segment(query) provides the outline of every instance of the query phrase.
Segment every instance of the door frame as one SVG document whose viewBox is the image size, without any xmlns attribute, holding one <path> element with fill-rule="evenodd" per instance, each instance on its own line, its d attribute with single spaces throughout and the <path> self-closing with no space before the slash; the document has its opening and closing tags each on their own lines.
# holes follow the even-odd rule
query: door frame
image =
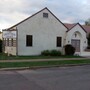
<svg viewBox="0 0 90 90">
<path fill-rule="evenodd" d="M 76 47 L 74 48 L 76 49 L 75 52 L 80 52 L 80 46 L 81 48 L 80 42 L 81 44 L 80 39 L 71 39 L 71 44 L 73 47 L 72 41 L 74 41 L 75 45 L 74 46 L 78 46 L 78 48 Z M 76 42 L 76 43 L 75 44 L 75 42 Z M 78 44 L 80 45 L 77 45 Z"/>
</svg>

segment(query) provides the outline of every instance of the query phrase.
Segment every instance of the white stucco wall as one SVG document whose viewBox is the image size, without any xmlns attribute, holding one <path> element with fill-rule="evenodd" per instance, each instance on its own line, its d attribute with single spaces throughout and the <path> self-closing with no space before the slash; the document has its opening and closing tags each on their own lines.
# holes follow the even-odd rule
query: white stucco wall
<svg viewBox="0 0 90 90">
<path fill-rule="evenodd" d="M 83 51 L 84 53 L 84 49 L 88 46 L 87 45 L 86 33 L 77 23 L 77 25 L 68 32 L 67 31 L 66 44 L 71 44 L 71 39 L 81 40 L 80 41 L 80 52 L 78 53 L 80 56 Z M 78 32 L 77 36 L 75 37 L 74 33 L 77 32 Z"/>
<path fill-rule="evenodd" d="M 42 52 L 40 51 L 46 50 L 50 50 L 55 49 L 59 50 L 62 49 L 64 43 L 66 32 L 67 31 L 66 27 L 61 24 L 50 12 L 49 13 L 47 9 L 46 9 L 44 10 L 31 18 L 26 21 L 22 23 L 17 26 L 18 34 L 18 55 L 38 55 Z M 26 35 L 33 35 L 33 46 L 31 47 L 26 47 Z M 57 36 L 61 36 L 62 38 L 62 46 L 61 48 L 56 46 L 56 38 Z M 47 18 L 43 18 L 43 12 L 48 13 L 49 15 L 49 17 Z"/>
</svg>

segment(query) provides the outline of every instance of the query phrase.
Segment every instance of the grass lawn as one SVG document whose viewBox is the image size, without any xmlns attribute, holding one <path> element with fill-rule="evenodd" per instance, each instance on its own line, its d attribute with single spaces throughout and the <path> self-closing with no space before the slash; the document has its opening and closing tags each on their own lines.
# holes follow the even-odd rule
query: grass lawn
<svg viewBox="0 0 90 90">
<path fill-rule="evenodd" d="M 6 54 L 2 54 L 1 52 L 0 56 L 0 60 L 16 60 L 29 59 L 44 59 L 57 58 L 82 58 L 79 56 L 64 56 L 66 55 L 60 56 L 7 56 Z"/>
<path fill-rule="evenodd" d="M 54 61 L 56 60 L 50 61 L 36 61 L 32 62 L 34 61 L 30 62 L 0 62 L 0 68 L 7 68 L 22 67 L 30 67 L 31 68 L 37 66 L 46 66 L 59 65 L 57 66 L 61 65 L 65 65 L 78 64 L 76 65 L 83 64 L 90 64 L 90 60 L 88 59 L 89 60 L 85 59 L 87 60 L 83 59 L 85 60 L 66 60 Z M 5 54 L 0 54 L 0 60 L 17 60 L 30 59 L 30 60 L 33 59 L 31 60 L 36 59 L 51 59 L 54 58 L 52 59 L 61 58 L 83 58 L 79 56 L 8 56 Z"/>
<path fill-rule="evenodd" d="M 29 67 L 32 68 L 30 67 L 41 66 L 46 66 L 59 65 L 57 66 L 62 65 L 70 65 L 75 64 L 79 65 L 84 64 L 90 64 L 90 60 L 89 59 L 87 60 L 67 60 L 53 61 L 42 61 L 28 62 L 0 62 L 0 68 L 7 68 L 20 67 Z"/>
</svg>

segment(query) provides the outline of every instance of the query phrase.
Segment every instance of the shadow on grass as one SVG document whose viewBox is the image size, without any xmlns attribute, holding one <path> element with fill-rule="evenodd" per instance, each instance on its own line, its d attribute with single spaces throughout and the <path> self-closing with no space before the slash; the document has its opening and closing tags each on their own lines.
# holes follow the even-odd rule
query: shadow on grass
<svg viewBox="0 0 90 90">
<path fill-rule="evenodd" d="M 9 56 L 7 54 L 1 53 L 0 54 L 0 60 L 16 60 L 29 59 L 46 59 L 59 58 L 83 58 L 79 56 L 68 56 L 64 55 L 58 56 L 41 56 L 43 55 L 35 56 L 11 56 L 13 55 Z"/>
</svg>

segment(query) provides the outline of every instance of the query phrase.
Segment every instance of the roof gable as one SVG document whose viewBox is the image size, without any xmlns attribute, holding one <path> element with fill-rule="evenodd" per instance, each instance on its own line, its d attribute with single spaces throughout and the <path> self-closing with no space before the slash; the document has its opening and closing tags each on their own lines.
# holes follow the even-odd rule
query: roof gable
<svg viewBox="0 0 90 90">
<path fill-rule="evenodd" d="M 83 29 L 86 34 L 88 32 L 82 27 L 83 26 L 78 23 L 75 24 L 75 25 L 70 28 L 67 32 L 68 32 L 74 28 L 74 27 L 78 25 Z"/>
<path fill-rule="evenodd" d="M 86 30 L 87 33 L 90 33 L 90 26 L 84 25 L 81 26 Z"/>
<path fill-rule="evenodd" d="M 20 24 L 33 17 L 39 13 L 45 10 L 45 9 L 49 11 L 61 24 L 67 29 L 69 29 L 56 17 L 46 6 L 45 8 L 41 10 L 29 17 L 20 22 L 13 26 L 7 29 L 8 30 L 12 29 L 14 27 L 18 26 Z"/>
<path fill-rule="evenodd" d="M 64 24 L 68 29 L 69 30 L 75 25 L 77 24 L 73 24 L 65 23 Z"/>
</svg>

